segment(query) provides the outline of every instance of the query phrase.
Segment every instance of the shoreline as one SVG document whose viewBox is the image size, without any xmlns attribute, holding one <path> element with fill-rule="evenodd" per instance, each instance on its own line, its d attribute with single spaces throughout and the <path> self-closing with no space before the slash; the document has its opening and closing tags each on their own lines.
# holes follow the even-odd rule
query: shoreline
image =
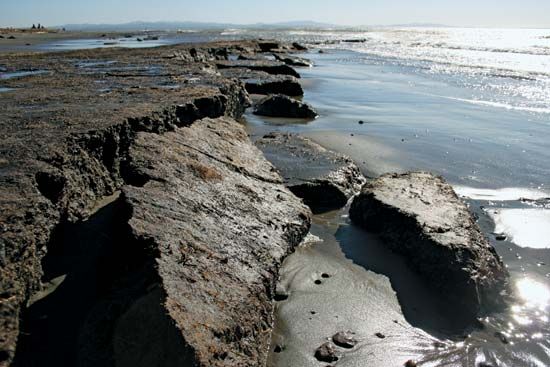
<svg viewBox="0 0 550 367">
<path fill-rule="evenodd" d="M 157 255 L 146 253 L 145 258 L 150 260 L 160 255 L 160 268 L 138 262 L 155 281 L 146 284 L 147 291 L 123 306 L 124 338 L 133 336 L 132 320 L 142 320 L 144 316 L 131 303 L 144 305 L 156 315 L 163 312 L 183 330 L 183 345 L 167 344 L 167 354 L 188 363 L 193 359 L 200 365 L 230 366 L 244 361 L 265 361 L 269 340 L 263 335 L 271 329 L 271 302 L 281 262 L 286 258 L 288 262 L 312 258 L 302 253 L 315 249 L 298 248 L 297 253 L 287 257 L 304 237 L 309 227 L 309 211 L 282 185 L 283 181 L 231 119 L 239 119 L 250 104 L 244 83 L 252 74 L 261 81 L 281 84 L 281 73 L 289 72 L 283 63 L 266 60 L 249 60 L 231 64 L 229 55 L 260 56 L 265 52 L 296 53 L 292 46 L 274 41 L 241 41 L 172 46 L 137 50 L 102 49 L 38 54 L 17 67 L 49 72 L 1 80 L 11 91 L 3 92 L 15 102 L 7 114 L 13 123 L 0 126 L 7 137 L 3 151 L 14 150 L 0 161 L 4 166 L 2 189 L 6 189 L 13 201 L 2 203 L 10 223 L 23 229 L 27 240 L 41 250 L 52 246 L 50 237 L 61 227 L 87 222 L 97 202 L 122 189 L 123 195 L 106 209 L 124 213 L 121 226 L 131 225 L 132 235 L 117 233 L 123 240 L 135 242 L 145 249 L 153 248 Z M 346 226 L 346 222 L 317 215 L 312 218 L 317 231 L 326 231 L 326 252 L 339 255 L 333 260 L 323 254 L 303 272 L 312 271 L 318 265 L 338 267 L 330 261 L 340 262 L 342 274 L 349 270 L 358 279 L 353 283 L 370 282 L 394 312 L 386 321 L 388 333 L 398 335 L 393 324 L 403 325 L 412 338 L 422 334 L 421 343 L 399 358 L 421 358 L 418 350 L 426 351 L 444 342 L 414 330 L 405 319 L 388 278 L 371 272 L 351 262 L 338 246 L 345 233 L 330 233 L 335 224 Z M 10 294 L 11 307 L 24 307 L 25 299 L 39 288 L 40 264 L 49 254 L 39 252 L 24 260 L 24 269 L 34 274 L 18 274 L 13 277 L 28 284 L 26 289 Z M 396 153 L 364 137 L 371 160 L 357 162 L 371 177 L 396 168 L 386 161 Z M 209 307 L 219 307 L 219 299 L 226 303 L 217 311 L 223 318 L 204 313 L 202 301 L 190 305 L 195 292 L 212 301 Z M 333 133 L 328 139 L 319 139 L 337 152 L 347 136 Z M 230 291 L 245 292 L 250 303 L 239 308 Z M 135 358 L 122 346 L 116 359 L 135 365 Z M 7 322 L 12 332 L 4 351 L 13 352 L 17 325 Z M 181 230 L 199 242 L 178 247 Z M 0 66 L 17 61 L 23 56 L 0 54 Z M 222 232 L 212 223 L 210 238 L 201 226 L 218 217 Z M 246 235 L 250 231 L 255 238 L 264 238 L 260 255 L 254 249 L 254 240 Z M 258 279 L 270 286 L 250 295 L 241 285 L 260 289 Z M 224 287 L 219 281 L 225 277 L 232 280 L 229 292 L 218 298 Z M 303 274 L 290 282 L 299 287 L 312 279 Z M 250 70 L 240 75 L 219 65 L 229 65 Z M 185 213 L 186 219 L 199 215 L 202 220 L 191 223 L 171 213 Z M 297 81 L 285 75 L 284 85 L 274 84 L 283 90 Z M 16 209 L 12 202 L 22 202 L 25 195 L 31 198 L 31 203 Z M 21 221 L 29 212 L 39 220 L 28 225 Z M 388 361 L 388 351 L 378 350 L 381 366 Z M 227 217 L 248 216 L 246 221 L 225 222 Z M 185 266 L 201 268 L 202 279 Z M 342 308 L 347 320 L 353 320 L 353 312 Z M 174 285 L 183 280 L 192 292 Z M 368 353 L 373 341 L 367 341 L 362 351 Z M 55 80 L 58 73 L 70 76 L 63 81 Z M 211 320 L 201 326 L 195 324 L 198 318 Z M 345 286 L 345 276 L 339 282 L 333 291 Z M 49 88 L 56 92 L 40 96 L 40 91 Z M 308 353 L 310 363 L 313 351 L 301 349 L 298 354 Z M 31 207 L 35 205 L 45 208 L 41 214 Z M 314 300 L 321 303 L 328 294 L 322 294 Z M 340 329 L 351 328 L 353 324 L 342 323 Z M 397 351 L 406 340 L 392 345 Z M 197 201 L 189 203 L 189 191 Z M 363 361 L 360 351 L 356 353 L 357 361 Z M 376 318 L 376 314 L 364 317 L 367 321 Z M 178 348 L 187 351 L 177 358 Z M 188 332 L 188 328 L 200 328 L 199 332 Z M 230 181 L 224 190 L 216 187 Z M 258 198 L 268 201 L 268 210 Z M 228 235 L 232 243 L 222 245 Z M 314 140 L 316 133 L 304 133 Z M 307 91 L 309 80 L 301 83 Z M 193 355 L 189 348 L 203 352 Z M 196 313 L 191 317 L 181 309 Z M 221 208 L 228 211 L 216 217 Z M 24 318 L 22 326 L 26 329 L 28 320 Z M 9 64 L 9 72 L 18 70 Z M 249 212 L 263 211 L 249 217 Z M 235 326 L 231 318 L 240 319 Z M 72 93 L 64 92 L 69 85 Z M 26 231 L 34 226 L 35 233 Z"/>
</svg>

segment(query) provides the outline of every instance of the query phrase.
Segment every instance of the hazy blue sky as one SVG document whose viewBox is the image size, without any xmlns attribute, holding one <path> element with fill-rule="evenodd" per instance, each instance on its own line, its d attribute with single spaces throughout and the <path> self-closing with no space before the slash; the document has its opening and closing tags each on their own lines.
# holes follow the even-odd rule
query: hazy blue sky
<svg viewBox="0 0 550 367">
<path fill-rule="evenodd" d="M 269 1 L 253 0 L 80 0 L 0 0 L 0 26 L 23 26 L 40 22 L 47 25 L 57 25 L 69 23 L 120 23 L 138 20 L 151 21 L 163 20 L 174 21 L 199 21 L 241 23 L 272 22 L 295 20 L 312 20 L 347 25 L 364 25 L 410 23 L 414 22 L 469 26 L 512 27 L 550 27 L 550 0 L 273 0 Z"/>
</svg>

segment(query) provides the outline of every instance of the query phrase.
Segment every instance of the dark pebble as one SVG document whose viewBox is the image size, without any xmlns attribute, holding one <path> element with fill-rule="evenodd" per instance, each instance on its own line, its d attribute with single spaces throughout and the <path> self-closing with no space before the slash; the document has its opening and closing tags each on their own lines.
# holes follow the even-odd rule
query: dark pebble
<svg viewBox="0 0 550 367">
<path fill-rule="evenodd" d="M 407 367 L 417 367 L 417 365 L 416 361 L 412 360 L 407 360 L 409 361 L 405 362 L 404 366 Z"/>
<path fill-rule="evenodd" d="M 361 120 L 357 122 L 361 125 L 364 124 L 364 121 Z"/>
<path fill-rule="evenodd" d="M 333 336 L 332 339 L 334 343 L 338 346 L 343 348 L 350 349 L 357 345 L 357 341 L 354 337 L 353 333 L 349 332 L 339 332 Z"/>
<path fill-rule="evenodd" d="M 336 351 L 334 347 L 331 343 L 327 342 L 326 342 L 317 349 L 315 353 L 315 358 L 320 361 L 323 362 L 334 362 L 338 360 L 338 355 L 337 357 Z"/>
<path fill-rule="evenodd" d="M 502 234 L 497 234 L 496 236 L 495 234 L 495 239 L 498 241 L 505 241 L 507 238 L 507 236 Z"/>
<path fill-rule="evenodd" d="M 445 344 L 439 341 L 434 341 L 433 344 L 434 347 L 438 349 L 445 348 L 446 346 Z"/>
<path fill-rule="evenodd" d="M 310 311 L 311 314 L 314 315 L 317 313 L 314 311 Z"/>
<path fill-rule="evenodd" d="M 322 281 L 318 279 L 313 282 L 317 285 L 323 284 L 322 283 Z"/>
<path fill-rule="evenodd" d="M 501 332 L 495 332 L 494 335 L 496 337 L 504 344 L 508 344 L 509 342 L 507 337 Z"/>
<path fill-rule="evenodd" d="M 276 353 L 280 353 L 282 352 L 282 348 L 278 345 L 276 345 L 274 349 L 275 354 Z"/>
<path fill-rule="evenodd" d="M 385 339 L 383 338 L 387 337 L 383 334 L 379 332 L 375 333 L 375 336 L 381 339 Z"/>
<path fill-rule="evenodd" d="M 493 365 L 486 362 L 481 362 L 476 366 L 481 367 L 494 367 Z"/>
<path fill-rule="evenodd" d="M 320 276 L 322 276 L 322 278 L 330 278 L 330 275 L 326 273 L 324 273 Z"/>
<path fill-rule="evenodd" d="M 289 295 L 284 293 L 276 293 L 274 297 L 274 300 L 277 301 L 283 301 L 288 299 Z"/>
</svg>

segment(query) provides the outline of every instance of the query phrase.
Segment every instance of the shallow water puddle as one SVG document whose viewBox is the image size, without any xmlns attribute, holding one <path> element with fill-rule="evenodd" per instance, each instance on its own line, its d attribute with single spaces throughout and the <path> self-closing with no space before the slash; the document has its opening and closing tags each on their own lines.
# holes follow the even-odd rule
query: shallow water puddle
<svg viewBox="0 0 550 367">
<path fill-rule="evenodd" d="M 8 72 L 0 73 L 0 79 L 9 79 L 28 76 L 33 75 L 37 75 L 49 73 L 49 71 L 45 70 L 26 70 L 28 71 L 24 71 Z"/>
<path fill-rule="evenodd" d="M 521 247 L 526 247 L 540 249 L 550 248 L 550 210 L 540 209 L 492 209 L 487 212 L 495 223 L 495 232 L 505 234 L 512 242 Z"/>
<path fill-rule="evenodd" d="M 99 60 L 95 61 L 85 61 L 77 62 L 74 66 L 81 68 L 91 68 L 111 65 L 117 63 L 117 61 L 111 60 Z"/>
</svg>

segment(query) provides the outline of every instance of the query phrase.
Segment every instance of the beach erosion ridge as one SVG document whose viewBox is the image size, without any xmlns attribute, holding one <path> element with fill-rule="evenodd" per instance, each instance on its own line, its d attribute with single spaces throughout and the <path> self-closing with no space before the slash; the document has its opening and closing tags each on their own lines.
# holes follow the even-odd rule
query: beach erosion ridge
<svg viewBox="0 0 550 367">
<path fill-rule="evenodd" d="M 272 40 L 228 41 L 134 49 L 113 48 L 50 53 L 8 53 L 0 55 L 2 71 L 0 185 L 1 194 L 0 365 L 233 366 L 277 366 L 304 358 L 306 365 L 329 363 L 356 366 L 368 355 L 370 366 L 421 365 L 462 352 L 453 342 L 466 338 L 468 330 L 480 327 L 479 319 L 505 308 L 510 297 L 508 273 L 500 257 L 480 231 L 474 215 L 442 177 L 425 172 L 390 174 L 368 180 L 352 160 L 299 135 L 274 133 L 252 142 L 241 119 L 247 109 L 270 117 L 313 120 L 318 114 L 315 108 L 299 100 L 304 93 L 300 80 L 300 68 L 310 67 L 303 45 Z M 428 289 L 440 298 L 454 320 L 452 335 L 414 327 L 405 316 L 388 278 L 368 272 L 342 257 L 335 263 L 323 253 L 310 253 L 321 240 L 308 232 L 323 232 L 323 214 L 344 208 L 357 227 L 376 234 L 382 245 L 411 262 Z M 344 322 L 319 319 L 324 326 L 307 333 L 308 341 L 296 341 L 296 331 L 280 325 L 292 323 L 298 309 L 313 316 L 330 310 L 309 310 L 331 297 Z M 350 308 L 338 306 L 339 291 L 346 295 Z M 357 286 L 344 292 L 347 280 Z M 309 327 L 300 319 L 295 325 L 303 329 Z M 321 297 L 310 290 L 324 288 Z"/>
</svg>

